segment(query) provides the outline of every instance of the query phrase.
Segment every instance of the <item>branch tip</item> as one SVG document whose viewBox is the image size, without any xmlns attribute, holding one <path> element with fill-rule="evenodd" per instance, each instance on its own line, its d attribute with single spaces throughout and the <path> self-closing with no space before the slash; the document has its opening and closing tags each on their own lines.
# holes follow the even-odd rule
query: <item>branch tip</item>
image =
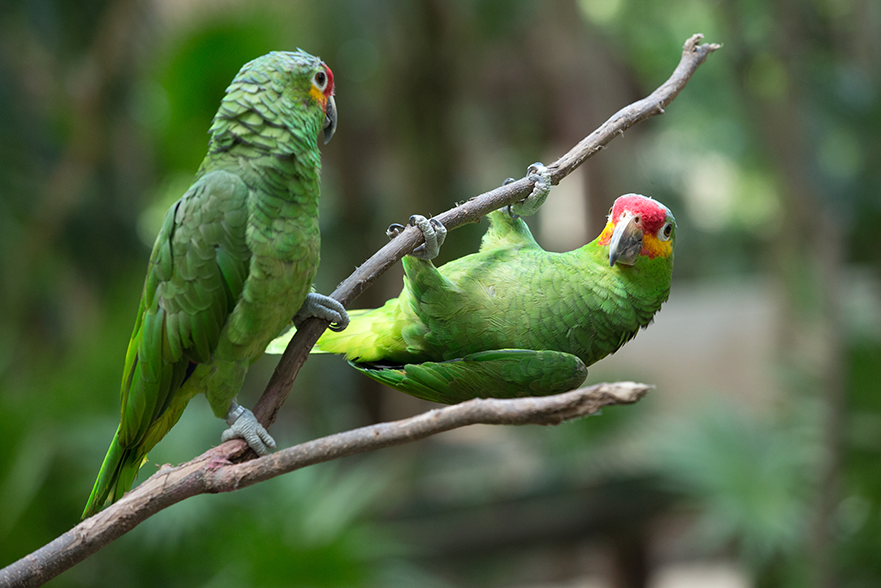
<svg viewBox="0 0 881 588">
<path fill-rule="evenodd" d="M 690 53 L 702 52 L 708 54 L 720 49 L 723 45 L 716 43 L 699 44 L 704 39 L 704 35 L 700 33 L 696 33 L 687 40 L 683 48 L 683 52 L 687 54 Z"/>
<path fill-rule="evenodd" d="M 643 397 L 656 386 L 629 381 L 619 382 L 611 384 L 601 384 L 603 391 L 617 398 L 623 404 L 628 404 L 635 403 Z"/>
</svg>

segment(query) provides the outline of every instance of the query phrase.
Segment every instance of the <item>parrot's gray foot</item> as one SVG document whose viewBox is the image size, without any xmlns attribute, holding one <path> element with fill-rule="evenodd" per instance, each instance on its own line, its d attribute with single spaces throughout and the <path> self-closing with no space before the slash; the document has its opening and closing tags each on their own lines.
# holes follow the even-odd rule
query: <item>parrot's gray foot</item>
<svg viewBox="0 0 881 588">
<path fill-rule="evenodd" d="M 276 446 L 275 441 L 258 421 L 252 412 L 233 401 L 227 414 L 226 421 L 229 426 L 221 435 L 222 443 L 237 438 L 243 438 L 258 455 L 268 455 Z"/>
<path fill-rule="evenodd" d="M 341 303 L 331 297 L 312 292 L 306 295 L 306 298 L 302 306 L 293 318 L 294 327 L 298 328 L 307 319 L 315 317 L 324 319 L 330 322 L 330 330 L 339 332 L 345 329 L 349 323 L 349 317 L 345 309 Z"/>
<path fill-rule="evenodd" d="M 527 179 L 533 182 L 533 189 L 529 196 L 518 202 L 508 206 L 507 209 L 509 215 L 515 218 L 519 216 L 529 216 L 536 213 L 545 201 L 551 189 L 551 174 L 549 169 L 538 161 L 527 168 Z M 511 178 L 505 180 L 503 185 L 511 182 Z"/>
<path fill-rule="evenodd" d="M 409 225 L 418 227 L 423 234 L 425 242 L 408 255 L 410 255 L 424 260 L 429 260 L 435 258 L 439 254 L 440 248 L 445 240 L 447 234 L 447 230 L 445 226 L 434 218 L 428 219 L 421 215 L 412 215 L 409 220 Z M 386 233 L 391 239 L 396 237 L 405 229 L 402 225 L 394 223 L 387 229 Z"/>
</svg>

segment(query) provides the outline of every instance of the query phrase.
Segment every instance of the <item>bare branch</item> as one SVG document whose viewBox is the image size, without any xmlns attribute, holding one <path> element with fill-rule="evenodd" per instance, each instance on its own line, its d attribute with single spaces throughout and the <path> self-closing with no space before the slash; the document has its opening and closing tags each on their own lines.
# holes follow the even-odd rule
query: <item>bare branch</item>
<svg viewBox="0 0 881 588">
<path fill-rule="evenodd" d="M 635 402 L 650 388 L 642 383 L 599 384 L 555 396 L 507 400 L 479 399 L 439 409 L 402 421 L 375 425 L 319 439 L 276 452 L 272 455 L 240 463 L 232 463 L 245 457 L 248 447 L 241 439 L 227 442 L 180 466 L 163 468 L 116 503 L 83 522 L 39 550 L 0 570 L 0 587 L 37 586 L 75 565 L 161 510 L 196 494 L 232 491 L 313 464 L 363 452 L 418 440 L 444 431 L 473 424 L 553 424 L 594 413 L 602 407 Z M 694 35 L 686 42 L 680 62 L 670 78 L 648 97 L 624 108 L 549 167 L 555 184 L 629 127 L 658 114 L 680 93 L 696 70 L 719 45 L 700 43 L 703 35 Z M 253 412 L 266 427 L 273 422 L 310 350 L 328 323 L 312 318 L 299 327 Z M 408 228 L 363 264 L 331 294 L 346 306 L 392 265 L 423 242 L 419 230 Z M 475 221 L 492 211 L 527 197 L 532 188 L 532 182 L 522 179 L 476 197 L 436 217 L 450 230 Z"/>
<path fill-rule="evenodd" d="M 632 382 L 599 384 L 552 396 L 511 399 L 477 399 L 437 409 L 403 420 L 369 426 L 325 437 L 281 450 L 271 455 L 238 464 L 228 461 L 219 447 L 177 467 L 164 467 L 116 503 L 83 522 L 37 551 L 0 571 L 0 587 L 23 587 L 38 586 L 91 555 L 159 511 L 192 496 L 208 493 L 231 492 L 301 468 L 355 454 L 420 440 L 438 433 L 473 424 L 537 424 L 550 425 L 593 414 L 607 406 L 635 403 L 647 393 L 651 386 Z"/>
</svg>

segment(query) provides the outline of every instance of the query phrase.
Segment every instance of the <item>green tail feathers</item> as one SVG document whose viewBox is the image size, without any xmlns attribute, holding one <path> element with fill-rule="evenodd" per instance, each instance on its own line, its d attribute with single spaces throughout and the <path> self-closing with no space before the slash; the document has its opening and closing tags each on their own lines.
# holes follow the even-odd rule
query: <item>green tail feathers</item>
<svg viewBox="0 0 881 588">
<path fill-rule="evenodd" d="M 146 456 L 141 456 L 136 448 L 125 449 L 119 444 L 117 431 L 101 467 L 96 481 L 82 515 L 83 519 L 91 516 L 101 509 L 107 501 L 114 502 L 120 499 L 131 487 Z"/>
<path fill-rule="evenodd" d="M 386 320 L 384 316 L 378 314 L 376 309 L 347 310 L 351 323 L 344 331 L 326 330 L 319 339 L 311 351 L 312 354 L 346 354 L 348 359 L 355 359 L 362 357 L 362 350 L 371 350 L 375 348 L 378 335 L 382 335 L 386 325 Z M 265 354 L 282 355 L 296 333 L 296 329 L 292 327 L 274 340 L 266 347 Z"/>
</svg>

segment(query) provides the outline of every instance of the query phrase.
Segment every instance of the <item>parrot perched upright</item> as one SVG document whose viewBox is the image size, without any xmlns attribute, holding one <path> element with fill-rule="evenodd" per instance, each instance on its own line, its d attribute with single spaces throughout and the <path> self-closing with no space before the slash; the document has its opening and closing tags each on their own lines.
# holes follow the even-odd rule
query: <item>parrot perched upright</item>
<svg viewBox="0 0 881 588">
<path fill-rule="evenodd" d="M 193 396 L 204 392 L 216 416 L 225 419 L 230 427 L 222 438 L 243 437 L 258 454 L 265 454 L 276 444 L 250 411 L 233 401 L 252 362 L 263 354 L 266 345 L 294 319 L 295 323 L 311 316 L 321 316 L 343 329 L 349 320 L 342 306 L 332 299 L 310 292 L 319 261 L 318 207 L 320 160 L 318 137 L 323 130 L 325 144 L 336 130 L 333 72 L 319 59 L 301 51 L 269 53 L 244 65 L 228 87 L 210 128 L 209 148 L 190 189 L 168 210 L 150 256 L 142 297 L 125 361 L 121 387 L 121 420 L 82 516 L 90 516 L 108 501 L 116 501 L 130 489 L 148 451 L 172 428 Z"/>
<path fill-rule="evenodd" d="M 350 311 L 351 323 L 345 332 L 326 332 L 315 345 L 318 352 L 344 354 L 354 367 L 375 380 L 420 398 L 447 404 L 478 397 L 512 397 L 553 394 L 575 388 L 585 380 L 588 366 L 619 349 L 651 321 L 670 292 L 676 222 L 668 207 L 643 195 L 629 194 L 616 199 L 600 237 L 579 249 L 563 253 L 546 252 L 537 244 L 523 220 L 503 209 L 489 214 L 490 226 L 477 252 L 436 268 L 431 261 L 407 255 L 403 260 L 405 286 L 401 294 L 376 310 Z"/>
</svg>

